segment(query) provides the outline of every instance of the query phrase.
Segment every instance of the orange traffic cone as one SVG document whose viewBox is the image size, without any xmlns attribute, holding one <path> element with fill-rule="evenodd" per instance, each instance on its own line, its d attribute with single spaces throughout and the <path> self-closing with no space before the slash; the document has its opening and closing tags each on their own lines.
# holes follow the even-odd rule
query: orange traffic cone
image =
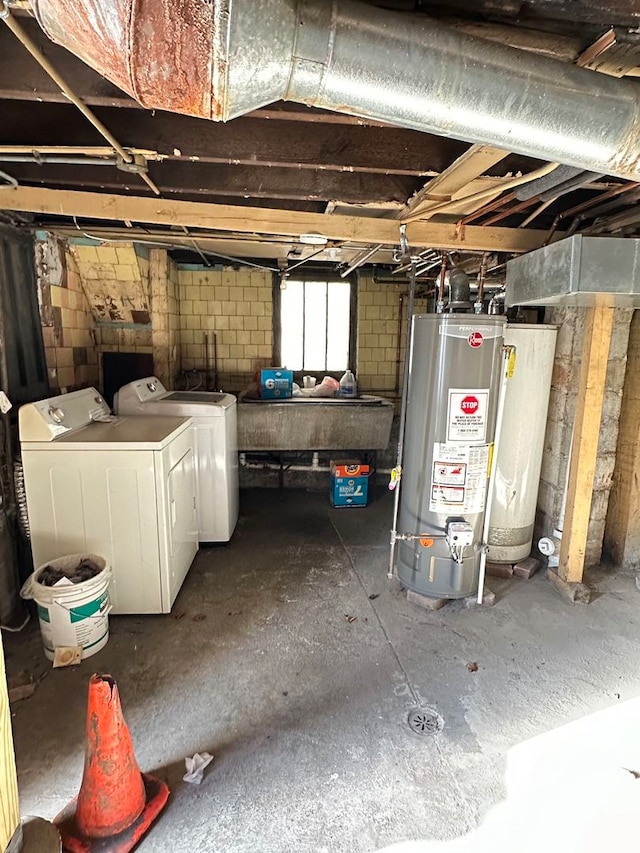
<svg viewBox="0 0 640 853">
<path fill-rule="evenodd" d="M 60 832 L 65 850 L 76 853 L 128 853 L 146 832 L 167 802 L 169 790 L 165 783 L 140 773 L 135 757 L 130 732 L 123 718 L 117 685 L 110 675 L 92 675 L 89 687 L 84 774 L 79 795 L 53 820 Z"/>
</svg>

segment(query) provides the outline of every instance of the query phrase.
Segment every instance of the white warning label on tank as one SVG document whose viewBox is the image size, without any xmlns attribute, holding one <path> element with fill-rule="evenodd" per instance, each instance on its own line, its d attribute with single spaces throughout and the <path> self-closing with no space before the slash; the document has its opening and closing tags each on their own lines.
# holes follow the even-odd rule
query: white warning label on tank
<svg viewBox="0 0 640 853">
<path fill-rule="evenodd" d="M 466 445 L 435 442 L 434 446 L 429 511 L 441 513 L 455 511 L 459 513 L 478 513 L 484 510 L 486 496 L 490 445 Z"/>
<path fill-rule="evenodd" d="M 485 443 L 486 438 L 489 389 L 449 389 L 447 425 L 447 442 Z"/>
</svg>

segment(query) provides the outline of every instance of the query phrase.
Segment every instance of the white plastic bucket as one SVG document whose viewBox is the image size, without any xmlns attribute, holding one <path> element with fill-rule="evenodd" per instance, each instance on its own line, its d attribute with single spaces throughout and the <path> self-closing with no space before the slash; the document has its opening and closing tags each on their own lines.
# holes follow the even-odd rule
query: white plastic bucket
<svg viewBox="0 0 640 853">
<path fill-rule="evenodd" d="M 21 596 L 26 599 L 32 599 L 37 603 L 39 619 L 45 654 L 49 660 L 53 660 L 55 649 L 61 646 L 81 646 L 83 659 L 92 656 L 105 646 L 109 638 L 109 624 L 108 615 L 111 609 L 108 589 L 112 571 L 104 558 L 93 554 L 78 554 L 52 560 L 32 573 L 21 589 Z M 82 559 L 90 559 L 102 568 L 94 578 L 75 584 L 49 587 L 39 583 L 38 578 L 46 567 L 57 568 L 66 573 L 72 573 Z"/>
</svg>

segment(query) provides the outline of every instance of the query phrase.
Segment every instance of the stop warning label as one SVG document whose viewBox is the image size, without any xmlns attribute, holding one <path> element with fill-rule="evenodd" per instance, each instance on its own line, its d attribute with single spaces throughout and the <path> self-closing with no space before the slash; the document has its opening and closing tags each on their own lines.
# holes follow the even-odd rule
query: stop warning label
<svg viewBox="0 0 640 853">
<path fill-rule="evenodd" d="M 467 395 L 462 399 L 460 406 L 463 413 L 467 415 L 471 415 L 476 414 L 479 407 L 479 401 L 477 396 L 473 395 Z"/>
<path fill-rule="evenodd" d="M 447 442 L 485 443 L 486 436 L 489 389 L 449 389 L 447 428 Z"/>
</svg>

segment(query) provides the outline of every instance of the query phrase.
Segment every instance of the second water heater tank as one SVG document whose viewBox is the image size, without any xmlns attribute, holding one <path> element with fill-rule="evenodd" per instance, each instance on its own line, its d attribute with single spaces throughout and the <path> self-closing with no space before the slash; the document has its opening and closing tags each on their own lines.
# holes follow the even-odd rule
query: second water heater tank
<svg viewBox="0 0 640 853">
<path fill-rule="evenodd" d="M 514 375 L 507 383 L 501 434 L 494 478 L 494 491 L 488 540 L 488 559 L 493 562 L 514 563 L 529 556 L 532 546 L 535 518 L 557 333 L 556 327 L 547 325 L 509 324 L 505 331 L 505 343 L 515 346 L 516 352 Z"/>
</svg>

